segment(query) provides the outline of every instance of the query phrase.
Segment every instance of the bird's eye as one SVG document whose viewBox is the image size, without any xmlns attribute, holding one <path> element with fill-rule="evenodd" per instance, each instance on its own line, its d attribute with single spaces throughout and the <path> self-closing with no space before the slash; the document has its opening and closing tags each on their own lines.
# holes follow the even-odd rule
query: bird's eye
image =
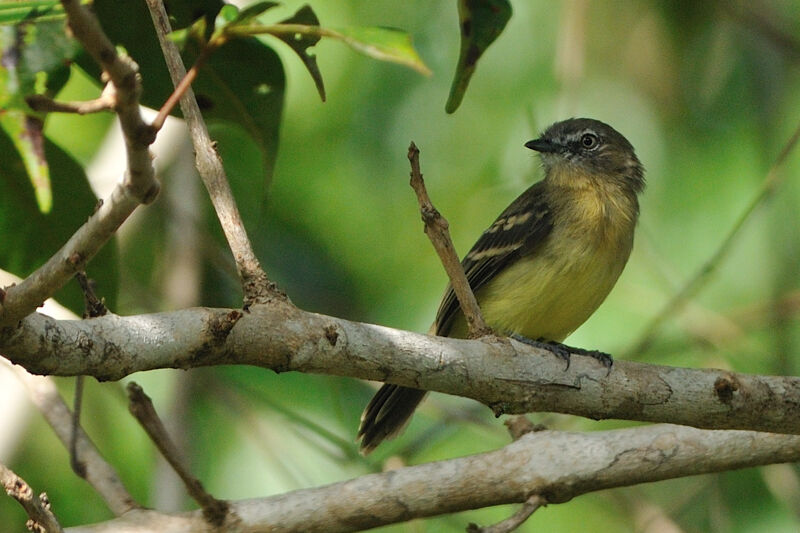
<svg viewBox="0 0 800 533">
<path fill-rule="evenodd" d="M 580 142 L 583 148 L 587 149 L 591 149 L 595 148 L 599 144 L 599 140 L 597 136 L 593 134 L 589 133 L 585 133 L 581 138 Z"/>
</svg>

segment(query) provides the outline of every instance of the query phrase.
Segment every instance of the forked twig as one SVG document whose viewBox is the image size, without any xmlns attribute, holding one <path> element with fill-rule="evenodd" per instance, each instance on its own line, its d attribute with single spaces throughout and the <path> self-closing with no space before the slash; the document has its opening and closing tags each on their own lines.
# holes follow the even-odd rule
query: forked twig
<svg viewBox="0 0 800 533">
<path fill-rule="evenodd" d="M 423 221 L 425 225 L 425 231 L 441 260 L 468 324 L 470 338 L 476 338 L 491 334 L 491 329 L 486 325 L 476 299 L 473 293 L 457 255 L 449 233 L 449 224 L 433 205 L 427 192 L 419 164 L 419 149 L 412 141 L 407 152 L 411 167 L 411 177 L 410 184 L 417 196 Z"/>
</svg>

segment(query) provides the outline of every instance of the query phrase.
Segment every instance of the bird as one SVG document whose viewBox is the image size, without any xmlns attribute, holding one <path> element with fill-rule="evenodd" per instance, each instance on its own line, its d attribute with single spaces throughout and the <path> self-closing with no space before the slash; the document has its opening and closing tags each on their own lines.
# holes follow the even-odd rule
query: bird
<svg viewBox="0 0 800 533">
<path fill-rule="evenodd" d="M 644 169 L 631 144 L 624 136 L 606 123 L 591 118 L 571 118 L 553 124 L 524 146 L 539 153 L 545 178 L 531 186 L 512 202 L 481 235 L 461 263 L 486 322 L 497 334 L 509 336 L 549 350 L 569 361 L 569 352 L 594 356 L 610 368 L 611 357 L 601 352 L 571 348 L 560 343 L 593 314 L 610 292 L 628 261 L 639 214 L 638 198 L 645 188 Z M 357 436 L 362 454 L 368 454 L 382 442 L 399 435 L 428 391 L 386 383 L 378 390 L 363 412 Z M 447 285 L 429 334 L 465 339 L 468 334 L 467 324 L 451 285 Z"/>
</svg>

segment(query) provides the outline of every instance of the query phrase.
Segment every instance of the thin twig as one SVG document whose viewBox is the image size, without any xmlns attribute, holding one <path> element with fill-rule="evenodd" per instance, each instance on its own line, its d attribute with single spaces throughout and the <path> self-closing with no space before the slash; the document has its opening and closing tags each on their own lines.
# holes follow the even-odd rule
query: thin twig
<svg viewBox="0 0 800 533">
<path fill-rule="evenodd" d="M 209 523 L 218 526 L 224 523 L 228 514 L 229 506 L 226 501 L 216 499 L 203 488 L 202 484 L 190 471 L 182 455 L 169 436 L 162 422 L 158 416 L 150 399 L 138 384 L 132 382 L 127 385 L 129 400 L 129 410 L 146 431 L 163 456 L 170 464 L 183 481 L 189 493 L 202 507 L 204 516 Z"/>
<path fill-rule="evenodd" d="M 510 517 L 496 524 L 489 526 L 481 527 L 471 522 L 467 528 L 467 533 L 510 533 L 518 528 L 536 511 L 547 504 L 546 499 L 539 495 L 533 495 L 527 501 L 523 503 L 520 509 Z"/>
<path fill-rule="evenodd" d="M 79 460 L 78 455 L 78 435 L 81 428 L 80 423 L 80 418 L 82 410 L 82 403 L 85 381 L 85 376 L 80 375 L 76 377 L 75 389 L 73 399 L 72 428 L 69 447 L 70 461 L 70 465 L 74 473 L 82 478 L 86 479 L 86 465 Z"/>
<path fill-rule="evenodd" d="M 32 488 L 20 477 L 0 462 L 0 482 L 8 495 L 18 501 L 25 510 L 29 518 L 26 525 L 29 530 L 38 533 L 64 533 L 62 528 L 52 511 L 46 493 L 36 496 Z"/>
<path fill-rule="evenodd" d="M 202 51 L 191 68 L 186 73 L 181 80 L 175 87 L 173 92 L 159 110 L 157 115 L 151 124 L 155 129 L 160 130 L 169 115 L 190 88 L 197 77 L 200 70 L 215 49 L 219 47 L 221 43 L 209 43 Z"/>
<path fill-rule="evenodd" d="M 82 411 L 82 403 L 84 388 L 85 376 L 81 375 L 76 377 L 73 406 L 72 434 L 69 448 L 70 454 L 70 463 L 74 472 L 82 478 L 86 478 L 86 468 L 84 464 L 79 461 L 77 452 L 78 432 L 80 425 L 80 418 Z M 83 318 L 94 318 L 106 315 L 108 311 L 103 300 L 98 298 L 94 291 L 94 283 L 86 276 L 85 272 L 79 271 L 75 276 L 84 294 L 85 309 Z"/>
<path fill-rule="evenodd" d="M 74 461 L 83 471 L 80 475 L 93 487 L 107 503 L 112 512 L 118 516 L 140 507 L 125 488 L 114 468 L 103 459 L 96 447 L 80 427 L 76 427 L 71 413 L 59 393 L 51 377 L 31 375 L 21 367 L 10 365 L 5 358 L 0 357 L 0 364 L 7 366 L 25 386 L 31 401 L 43 415 L 65 447 L 70 448 Z M 58 319 L 67 320 L 78 319 L 76 315 L 50 298 L 44 305 L 44 311 Z M 21 281 L 16 276 L 0 270 L 0 283 L 15 283 Z"/>
<path fill-rule="evenodd" d="M 504 424 L 508 430 L 512 440 L 517 440 L 526 434 L 531 432 L 540 431 L 547 429 L 544 425 L 539 424 L 535 424 L 524 415 L 518 415 L 507 418 L 504 422 Z"/>
<path fill-rule="evenodd" d="M 780 27 L 776 21 L 777 13 L 768 13 L 769 7 L 763 4 L 750 8 L 747 3 L 740 3 L 718 2 L 718 6 L 738 23 L 760 35 L 769 41 L 776 47 L 796 61 L 800 60 L 800 41 L 791 33 Z"/>
<path fill-rule="evenodd" d="M 94 290 L 94 282 L 88 278 L 84 271 L 76 272 L 76 278 L 83 292 L 85 307 L 83 318 L 95 318 L 106 315 L 108 311 L 103 299 L 97 297 Z"/>
<path fill-rule="evenodd" d="M 800 124 L 794 132 L 783 148 L 772 166 L 769 170 L 758 192 L 739 217 L 714 253 L 686 283 L 664 306 L 645 328 L 638 341 L 626 352 L 630 355 L 640 354 L 648 349 L 664 324 L 669 318 L 681 310 L 687 302 L 702 288 L 705 283 L 716 270 L 731 248 L 738 234 L 755 211 L 773 192 L 780 185 L 782 176 L 779 171 L 789 155 L 794 149 L 800 139 Z"/>
<path fill-rule="evenodd" d="M 412 141 L 408 151 L 408 157 L 411 166 L 410 183 L 416 194 L 420 206 L 420 210 L 425 227 L 425 231 L 441 260 L 468 324 L 470 338 L 476 338 L 491 334 L 491 330 L 486 324 L 458 257 L 449 234 L 449 224 L 433 205 L 426 190 L 419 163 L 419 150 Z"/>
<path fill-rule="evenodd" d="M 119 516 L 139 506 L 125 488 L 113 467 L 104 460 L 94 444 L 82 429 L 78 428 L 76 443 L 77 458 L 86 470 L 85 480 L 95 488 L 115 515 Z M 68 447 L 73 435 L 72 415 L 62 399 L 51 377 L 36 376 L 29 374 L 19 367 L 9 365 L 28 390 L 30 399 L 45 418 L 63 444 Z M 0 359 L 3 364 L 7 364 L 4 359 Z"/>
<path fill-rule="evenodd" d="M 49 112 L 72 113 L 83 115 L 114 110 L 116 103 L 116 93 L 113 83 L 108 83 L 100 97 L 93 100 L 86 101 L 68 102 L 57 101 L 42 95 L 31 95 L 26 97 L 25 100 L 29 107 L 35 111 L 42 112 Z"/>
<path fill-rule="evenodd" d="M 187 87 L 180 99 L 181 110 L 188 126 L 196 155 L 196 166 L 209 195 L 234 258 L 243 288 L 245 309 L 254 303 L 268 301 L 274 298 L 285 300 L 286 296 L 270 281 L 261 266 L 253 250 L 230 187 L 223 165 L 210 137 L 191 88 Z M 176 46 L 168 37 L 171 27 L 162 0 L 146 0 L 174 86 L 178 87 L 187 75 L 186 70 Z"/>
</svg>

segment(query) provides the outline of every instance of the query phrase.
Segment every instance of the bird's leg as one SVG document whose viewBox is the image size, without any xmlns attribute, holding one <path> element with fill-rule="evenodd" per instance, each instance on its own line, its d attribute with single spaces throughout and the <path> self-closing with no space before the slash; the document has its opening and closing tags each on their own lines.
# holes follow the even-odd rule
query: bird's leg
<svg viewBox="0 0 800 533">
<path fill-rule="evenodd" d="M 591 357 L 601 363 L 607 368 L 609 373 L 613 364 L 613 359 L 611 355 L 597 350 L 588 350 L 569 346 L 562 343 L 547 340 L 540 338 L 536 340 L 515 333 L 510 335 L 511 338 L 534 347 L 546 350 L 552 353 L 566 362 L 566 370 L 570 365 L 570 358 L 571 354 L 581 355 Z"/>
</svg>

